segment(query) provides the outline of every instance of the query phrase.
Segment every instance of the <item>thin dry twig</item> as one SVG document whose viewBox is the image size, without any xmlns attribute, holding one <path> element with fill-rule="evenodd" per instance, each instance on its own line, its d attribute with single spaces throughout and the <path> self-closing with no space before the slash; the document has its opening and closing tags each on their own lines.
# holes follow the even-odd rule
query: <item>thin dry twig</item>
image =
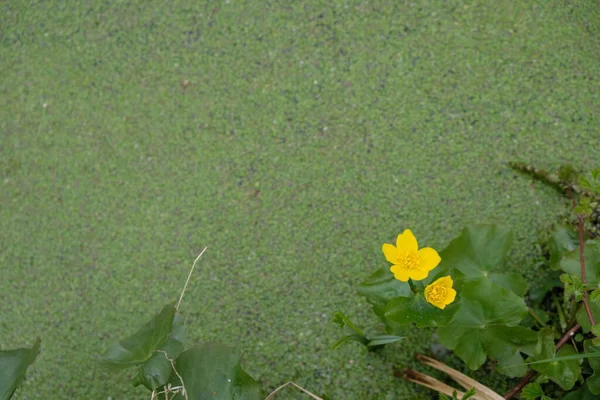
<svg viewBox="0 0 600 400">
<path fill-rule="evenodd" d="M 176 310 L 178 310 L 190 279 L 192 275 L 194 269 L 197 262 L 201 257 L 207 249 L 207 247 L 205 247 L 195 260 L 191 268 L 186 281 L 178 302 L 176 308 Z"/>
<path fill-rule="evenodd" d="M 265 398 L 265 400 L 269 400 L 273 398 L 277 392 L 290 385 L 291 385 L 299 389 L 310 396 L 316 400 L 324 400 L 305 389 L 301 387 L 293 382 L 290 381 L 282 385 L 276 389 Z"/>
<path fill-rule="evenodd" d="M 451 397 L 455 393 L 460 397 L 464 397 L 464 393 L 432 377 L 418 371 L 410 369 L 406 369 L 401 372 L 403 378 L 411 382 L 424 386 L 428 388 L 445 394 Z"/>
<path fill-rule="evenodd" d="M 448 366 L 442 362 L 422 354 L 417 353 L 416 358 L 422 363 L 445 373 L 467 390 L 475 387 L 477 394 L 475 398 L 494 400 L 502 400 L 502 396 L 495 392 L 491 389 L 466 375 Z"/>
<path fill-rule="evenodd" d="M 187 390 L 186 390 L 184 381 L 181 376 L 178 372 L 175 366 L 174 360 L 169 357 L 167 352 L 163 350 L 157 350 L 157 352 L 159 352 L 165 355 L 165 358 L 170 361 L 173 370 L 177 376 L 180 380 L 182 385 L 181 388 L 182 393 L 184 396 L 186 400 L 189 400 Z M 169 390 L 167 392 L 172 389 L 169 386 Z M 176 390 L 172 390 L 174 391 L 180 390 L 179 389 L 179 388 Z"/>
<path fill-rule="evenodd" d="M 182 385 L 181 387 L 173 387 L 169 384 L 164 391 L 156 392 L 156 390 L 152 390 L 151 400 L 157 399 L 159 394 L 164 393 L 167 400 L 169 399 L 169 392 L 177 392 L 181 391 L 184 396 L 186 400 L 188 400 L 188 394 L 186 390 L 184 380 L 178 372 L 175 366 L 174 360 L 169 357 L 167 352 L 163 350 L 157 350 L 157 352 L 163 353 L 170 362 L 173 370 L 177 376 L 180 380 Z M 207 249 L 206 246 L 202 251 L 196 258 L 191 268 L 182 291 L 179 298 L 176 308 L 177 311 L 180 306 L 182 300 L 188 284 L 190 280 L 196 264 L 201 257 Z"/>
</svg>

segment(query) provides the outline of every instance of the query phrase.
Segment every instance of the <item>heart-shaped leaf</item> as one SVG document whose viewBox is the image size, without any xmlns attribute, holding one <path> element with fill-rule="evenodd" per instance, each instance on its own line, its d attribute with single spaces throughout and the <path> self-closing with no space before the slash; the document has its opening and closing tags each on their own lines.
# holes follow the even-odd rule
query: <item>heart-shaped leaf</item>
<svg viewBox="0 0 600 400">
<path fill-rule="evenodd" d="M 527 289 L 527 281 L 518 274 L 505 272 L 505 259 L 512 241 L 512 234 L 510 230 L 492 225 L 477 225 L 464 228 L 459 236 L 451 241 L 447 247 L 440 252 L 441 262 L 439 266 L 441 274 L 452 275 L 456 269 L 463 273 L 466 282 L 471 280 L 485 278 L 507 289 L 520 296 L 524 295 Z M 429 284 L 429 279 L 424 282 Z"/>
<path fill-rule="evenodd" d="M 36 359 L 40 351 L 40 341 L 39 337 L 31 348 L 21 348 L 12 350 L 0 351 L 0 400 L 6 400 L 10 399 L 17 388 L 24 379 L 27 369 Z"/>
<path fill-rule="evenodd" d="M 153 356 L 155 352 L 161 345 L 165 343 L 173 328 L 173 321 L 176 311 L 175 307 L 172 303 L 164 307 L 162 311 L 148 322 L 133 335 L 119 342 L 111 344 L 103 356 L 102 361 L 109 366 L 117 368 L 125 368 L 143 363 Z"/>
<path fill-rule="evenodd" d="M 176 360 L 176 368 L 183 381 L 189 400 L 259 400 L 259 385 L 240 367 L 240 355 L 232 348 L 219 343 L 205 343 L 193 347 L 183 352 Z M 177 375 L 173 374 L 171 378 L 171 384 L 177 387 L 183 384 Z M 187 397 L 177 394 L 171 400 L 183 400 Z"/>
<path fill-rule="evenodd" d="M 175 359 L 184 350 L 185 332 L 182 316 L 177 315 L 174 304 L 167 304 L 160 313 L 155 316 L 133 335 L 119 342 L 111 344 L 102 358 L 102 362 L 109 367 L 119 369 L 138 366 L 138 375 L 132 380 L 135 386 L 141 384 L 151 390 L 155 389 L 169 382 L 172 372 L 172 367 L 169 359 Z M 168 353 L 168 360 L 163 352 Z"/>
</svg>

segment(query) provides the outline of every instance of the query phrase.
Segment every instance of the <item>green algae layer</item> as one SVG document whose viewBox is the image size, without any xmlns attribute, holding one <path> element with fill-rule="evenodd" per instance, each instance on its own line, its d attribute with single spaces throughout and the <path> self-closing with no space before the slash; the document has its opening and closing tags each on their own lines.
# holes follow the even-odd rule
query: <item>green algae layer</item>
<svg viewBox="0 0 600 400">
<path fill-rule="evenodd" d="M 208 245 L 180 306 L 191 341 L 220 341 L 243 351 L 243 368 L 259 382 L 265 393 L 290 380 L 327 399 L 429 399 L 435 394 L 394 377 L 393 367 L 416 367 L 413 352 L 432 353 L 432 330 L 407 329 L 405 340 L 372 354 L 353 343 L 329 350 L 342 333 L 331 320 L 337 310 L 374 332 L 381 328 L 366 302 L 356 294 L 358 283 L 386 263 L 380 247 L 410 227 L 422 245 L 441 249 L 467 224 L 476 222 L 509 224 L 516 234 L 509 267 L 533 279 L 542 272 L 533 262 L 538 231 L 551 223 L 567 204 L 552 190 L 514 173 L 506 163 L 516 159 L 551 170 L 566 162 L 586 171 L 600 164 L 599 96 L 600 76 L 599 9 L 595 1 L 262 1 L 58 1 L 32 2 L 9 0 L 0 5 L 0 348 L 28 347 L 40 336 L 42 349 L 16 399 L 149 399 L 149 392 L 130 386 L 131 373 L 113 374 L 96 366 L 97 357 L 111 342 L 127 336 L 179 295 L 194 257 Z M 484 371 L 468 373 L 501 392 L 514 383 Z M 307 398 L 295 389 L 286 389 L 279 398 Z M 447 362 L 465 371 L 463 363 L 448 357 Z"/>
</svg>

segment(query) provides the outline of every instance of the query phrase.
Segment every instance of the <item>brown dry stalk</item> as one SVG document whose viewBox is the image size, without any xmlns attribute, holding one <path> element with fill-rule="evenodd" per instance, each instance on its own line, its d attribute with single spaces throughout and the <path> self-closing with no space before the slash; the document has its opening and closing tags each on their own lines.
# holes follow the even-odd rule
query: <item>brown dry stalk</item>
<svg viewBox="0 0 600 400">
<path fill-rule="evenodd" d="M 458 383 L 465 389 L 475 388 L 477 393 L 476 398 L 495 400 L 503 400 L 503 397 L 486 386 L 471 378 L 454 369 L 439 361 L 421 354 L 417 353 L 416 358 L 422 363 L 445 373 Z"/>
</svg>

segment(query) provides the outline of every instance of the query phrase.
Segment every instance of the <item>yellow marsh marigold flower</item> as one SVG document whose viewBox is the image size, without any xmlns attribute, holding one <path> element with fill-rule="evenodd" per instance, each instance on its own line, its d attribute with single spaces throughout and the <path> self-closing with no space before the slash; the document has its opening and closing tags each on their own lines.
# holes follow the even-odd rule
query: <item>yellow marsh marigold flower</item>
<svg viewBox="0 0 600 400">
<path fill-rule="evenodd" d="M 453 282 L 450 276 L 446 276 L 441 278 L 430 284 L 425 288 L 424 293 L 426 301 L 438 308 L 443 309 L 448 305 L 454 301 L 456 296 L 457 292 L 452 288 Z"/>
<path fill-rule="evenodd" d="M 425 279 L 430 271 L 432 270 L 440 263 L 441 259 L 436 250 L 432 248 L 424 248 L 419 250 L 417 241 L 410 229 L 406 229 L 402 234 L 398 235 L 395 246 L 385 243 L 382 248 L 384 254 L 387 260 L 393 264 L 390 270 L 398 280 L 406 282 L 410 279 L 417 280 Z"/>
</svg>

